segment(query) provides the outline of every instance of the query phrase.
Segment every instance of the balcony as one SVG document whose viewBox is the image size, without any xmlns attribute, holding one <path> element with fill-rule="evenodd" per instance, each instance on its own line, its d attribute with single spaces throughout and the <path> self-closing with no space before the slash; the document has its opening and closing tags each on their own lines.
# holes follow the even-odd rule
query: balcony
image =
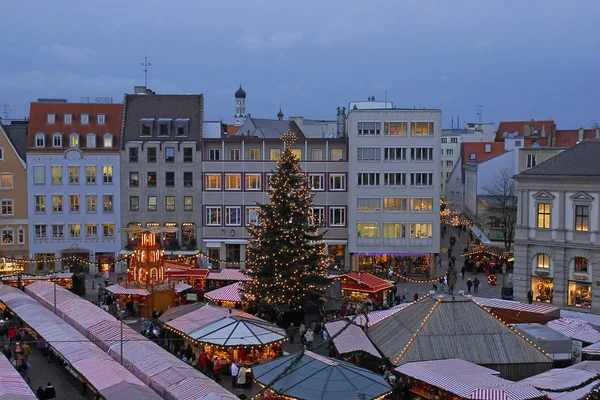
<svg viewBox="0 0 600 400">
<path fill-rule="evenodd" d="M 357 240 L 357 245 L 368 246 L 378 246 L 380 243 L 380 238 L 362 237 L 358 237 Z"/>
<path fill-rule="evenodd" d="M 405 238 L 384 238 L 383 241 L 384 246 L 403 247 L 407 245 L 407 239 Z"/>
</svg>

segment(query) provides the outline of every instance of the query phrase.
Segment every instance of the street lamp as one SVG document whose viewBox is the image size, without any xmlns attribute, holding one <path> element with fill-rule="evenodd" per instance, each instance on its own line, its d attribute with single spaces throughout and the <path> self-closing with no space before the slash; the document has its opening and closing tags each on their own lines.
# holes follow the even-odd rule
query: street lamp
<svg viewBox="0 0 600 400">
<path fill-rule="evenodd" d="M 56 273 L 53 273 L 52 276 L 52 280 L 54 284 L 54 312 L 56 315 L 57 311 L 57 299 L 56 280 L 57 276 Z"/>
</svg>

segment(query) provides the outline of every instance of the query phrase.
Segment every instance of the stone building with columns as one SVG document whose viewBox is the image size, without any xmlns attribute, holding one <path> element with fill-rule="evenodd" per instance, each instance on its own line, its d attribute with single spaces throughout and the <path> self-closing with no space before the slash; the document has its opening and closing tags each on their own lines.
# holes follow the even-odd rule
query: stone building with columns
<svg viewBox="0 0 600 400">
<path fill-rule="evenodd" d="M 600 164 L 595 160 L 600 152 L 600 140 L 586 140 L 546 161 L 515 176 L 518 183 L 518 211 L 515 244 L 514 295 L 516 300 L 526 301 L 529 290 L 533 291 L 533 301 L 550 303 L 556 306 L 598 313 L 600 309 Z"/>
</svg>

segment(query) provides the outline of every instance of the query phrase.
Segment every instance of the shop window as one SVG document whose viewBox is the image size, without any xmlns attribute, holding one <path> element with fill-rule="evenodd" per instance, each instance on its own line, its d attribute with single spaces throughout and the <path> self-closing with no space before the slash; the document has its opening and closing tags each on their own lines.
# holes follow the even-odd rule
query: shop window
<svg viewBox="0 0 600 400">
<path fill-rule="evenodd" d="M 574 267 L 575 272 L 583 272 L 587 273 L 588 271 L 588 261 L 586 258 L 582 257 L 576 257 L 575 259 L 575 263 Z"/>
<path fill-rule="evenodd" d="M 536 301 L 552 303 L 553 289 L 554 284 L 553 279 L 549 278 L 532 277 L 532 285 L 531 289 L 533 293 L 533 299 Z"/>
<path fill-rule="evenodd" d="M 550 259 L 549 255 L 541 253 L 543 254 L 537 254 L 537 258 L 536 267 L 539 269 L 549 269 L 550 267 Z"/>
<path fill-rule="evenodd" d="M 586 308 L 590 308 L 592 301 L 592 285 L 589 283 L 576 282 L 574 281 L 569 281 L 568 289 L 569 291 L 568 305 L 571 306 Z"/>
</svg>

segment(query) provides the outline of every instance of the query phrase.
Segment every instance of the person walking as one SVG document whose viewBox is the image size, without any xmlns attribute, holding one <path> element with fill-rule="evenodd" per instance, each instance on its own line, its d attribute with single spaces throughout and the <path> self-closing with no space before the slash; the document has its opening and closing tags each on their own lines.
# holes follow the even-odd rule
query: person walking
<svg viewBox="0 0 600 400">
<path fill-rule="evenodd" d="M 46 400 L 45 392 L 41 385 L 40 385 L 36 391 L 35 393 L 38 399 L 42 400 Z"/>
<path fill-rule="evenodd" d="M 461 279 L 465 280 L 464 279 L 466 270 L 466 266 L 464 264 L 461 268 L 461 272 L 460 270 L 461 275 Z"/>
<path fill-rule="evenodd" d="M 295 332 L 295 324 L 292 322 L 289 326 L 287 331 L 287 335 L 289 339 L 290 344 L 293 344 L 294 340 Z"/>
<path fill-rule="evenodd" d="M 201 369 L 201 372 L 206 375 L 207 374 L 208 358 L 208 357 L 205 351 L 203 350 L 201 354 L 199 356 L 199 361 Z"/>
<path fill-rule="evenodd" d="M 10 342 L 8 343 L 12 345 L 14 341 L 15 342 L 17 334 L 17 330 L 16 327 L 11 325 L 8 329 L 7 333 L 9 341 Z"/>
<path fill-rule="evenodd" d="M 305 339 L 306 327 L 304 323 L 305 322 L 302 322 L 299 328 L 299 332 L 301 343 L 305 344 Z"/>
<path fill-rule="evenodd" d="M 49 381 L 44 391 L 46 400 L 52 400 L 56 399 L 56 391 L 54 387 L 52 385 Z"/>
<path fill-rule="evenodd" d="M 306 339 L 307 347 L 311 349 L 312 345 L 314 338 L 314 333 L 312 329 L 310 328 L 309 328 L 306 333 Z"/>
<path fill-rule="evenodd" d="M 239 372 L 239 368 L 235 361 L 233 361 L 231 365 L 232 386 L 232 388 L 236 388 L 237 386 L 237 381 Z"/>
<path fill-rule="evenodd" d="M 466 283 L 468 292 L 469 293 L 471 293 L 471 289 L 473 285 L 473 283 L 469 277 Z"/>
<path fill-rule="evenodd" d="M 215 380 L 218 384 L 221 380 L 220 377 L 222 370 L 222 366 L 219 360 L 217 359 L 215 359 L 215 363 L 213 368 L 213 372 L 215 379 Z"/>
<path fill-rule="evenodd" d="M 534 295 L 532 290 L 530 289 L 527 294 L 528 303 L 531 304 L 532 304 Z"/>
<path fill-rule="evenodd" d="M 473 285 L 474 293 L 478 294 L 478 290 L 480 283 L 480 282 L 477 277 L 475 277 L 473 283 Z"/>
<path fill-rule="evenodd" d="M 26 361 L 28 360 L 28 356 L 30 355 L 32 350 L 31 349 L 30 345 L 26 342 L 22 345 L 22 350 L 23 356 Z"/>
</svg>

